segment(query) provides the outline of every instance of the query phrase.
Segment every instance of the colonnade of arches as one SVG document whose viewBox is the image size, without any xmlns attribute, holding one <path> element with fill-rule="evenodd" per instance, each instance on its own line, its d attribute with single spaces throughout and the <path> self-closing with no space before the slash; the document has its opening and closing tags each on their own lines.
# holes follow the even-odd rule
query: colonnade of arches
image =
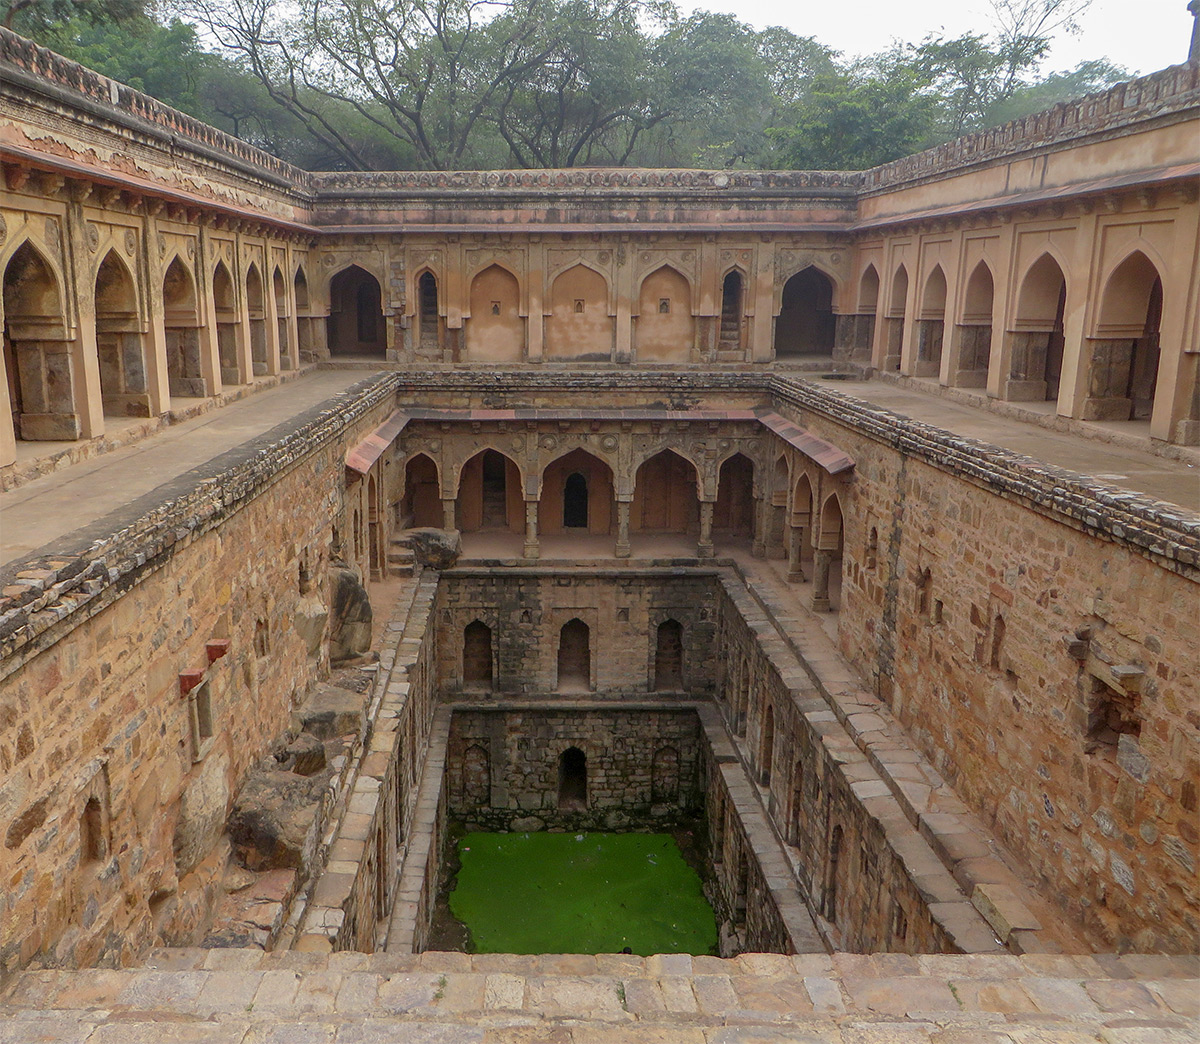
<svg viewBox="0 0 1200 1044">
<path fill-rule="evenodd" d="M 1184 301 L 1164 299 L 1165 264 L 1148 243 L 1125 250 L 1114 264 L 1101 271 L 1095 288 L 1071 271 L 1056 250 L 1046 249 L 1025 260 L 1013 273 L 1001 272 L 994 258 L 982 256 L 956 267 L 948 257 L 927 265 L 916 282 L 908 261 L 899 261 L 885 276 L 872 260 L 859 273 L 854 310 L 838 317 L 840 349 L 850 358 L 869 361 L 881 369 L 935 379 L 946 386 L 987 389 L 989 395 L 1013 401 L 1055 402 L 1059 414 L 1090 420 L 1151 420 L 1161 396 L 1173 397 L 1195 387 L 1195 356 L 1187 354 L 1170 358 L 1178 373 L 1162 367 L 1161 339 L 1167 320 L 1182 328 Z M 1158 431 L 1170 427 L 1171 417 L 1200 421 L 1197 404 L 1163 402 Z"/>
<path fill-rule="evenodd" d="M 572 448 L 540 467 L 540 479 L 532 482 L 518 461 L 493 446 L 476 452 L 444 478 L 438 463 L 427 452 L 415 452 L 404 462 L 403 483 L 394 509 L 397 526 L 458 529 L 466 533 L 497 532 L 524 536 L 524 557 L 537 558 L 541 536 L 573 534 L 614 537 L 616 557 L 629 557 L 633 538 L 671 534 L 696 540 L 698 557 L 711 557 L 717 545 L 748 546 L 756 556 L 786 559 L 789 580 L 813 582 L 813 608 L 824 611 L 839 609 L 844 535 L 840 483 L 794 454 L 778 453 L 768 474 L 756 475 L 756 463 L 742 451 L 732 452 L 718 466 L 715 487 L 707 487 L 695 462 L 684 453 L 670 448 L 646 453 L 631 465 L 632 480 L 616 475 L 612 463 L 583 448 Z"/>
<path fill-rule="evenodd" d="M 103 436 L 107 420 L 157 416 L 180 406 L 179 400 L 212 397 L 228 387 L 296 368 L 325 351 L 324 317 L 314 315 L 304 263 L 296 261 L 287 273 L 278 259 L 263 269 L 264 254 L 244 265 L 239 283 L 226 256 L 201 266 L 193 242 L 169 251 L 160 244 L 162 263 L 152 267 L 137 252 L 132 232 L 122 241 L 99 242 L 95 260 L 81 272 L 63 268 L 57 251 L 26 236 L 1 254 L 3 351 L 0 361 L 6 392 L 0 404 L 0 464 L 13 461 L 17 441 L 56 442 Z"/>
</svg>

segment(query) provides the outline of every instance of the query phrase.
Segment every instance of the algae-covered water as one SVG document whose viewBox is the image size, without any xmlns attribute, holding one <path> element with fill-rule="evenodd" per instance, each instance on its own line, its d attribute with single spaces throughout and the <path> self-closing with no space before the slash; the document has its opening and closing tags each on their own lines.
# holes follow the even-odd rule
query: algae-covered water
<svg viewBox="0 0 1200 1044">
<path fill-rule="evenodd" d="M 529 954 L 552 953 L 620 953 L 627 947 L 635 954 L 675 953 L 716 954 L 718 937 L 713 911 L 703 896 L 699 875 L 687 864 L 670 834 L 553 833 L 538 832 L 526 834 L 468 833 L 459 840 L 458 853 L 462 865 L 448 903 L 452 914 L 470 930 L 475 952 Z"/>
</svg>

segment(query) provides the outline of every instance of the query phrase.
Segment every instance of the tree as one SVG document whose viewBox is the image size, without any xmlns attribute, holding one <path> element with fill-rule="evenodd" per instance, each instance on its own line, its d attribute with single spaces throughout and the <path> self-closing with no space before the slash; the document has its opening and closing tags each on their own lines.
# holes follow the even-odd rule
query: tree
<svg viewBox="0 0 1200 1044">
<path fill-rule="evenodd" d="M 145 0 L 0 0 L 0 26 L 30 36 L 73 18 L 82 18 L 93 24 L 123 21 L 145 15 Z"/>
</svg>

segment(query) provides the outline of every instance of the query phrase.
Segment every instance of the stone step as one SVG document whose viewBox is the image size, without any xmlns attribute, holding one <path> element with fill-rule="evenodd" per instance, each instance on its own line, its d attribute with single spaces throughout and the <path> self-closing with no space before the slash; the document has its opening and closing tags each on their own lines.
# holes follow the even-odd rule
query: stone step
<svg viewBox="0 0 1200 1044">
<path fill-rule="evenodd" d="M 1197 957 L 1141 956 L 776 955 L 752 954 L 725 960 L 711 957 L 598 955 L 513 956 L 431 952 L 418 955 L 179 949 L 155 951 L 140 970 L 25 971 L 0 996 L 0 1041 L 117 1042 L 236 1042 L 286 1040 L 357 1044 L 373 1041 L 435 1042 L 516 1041 L 578 1043 L 607 1041 L 700 1044 L 800 1041 L 950 1043 L 1195 1044 L 1200 1004 Z"/>
</svg>

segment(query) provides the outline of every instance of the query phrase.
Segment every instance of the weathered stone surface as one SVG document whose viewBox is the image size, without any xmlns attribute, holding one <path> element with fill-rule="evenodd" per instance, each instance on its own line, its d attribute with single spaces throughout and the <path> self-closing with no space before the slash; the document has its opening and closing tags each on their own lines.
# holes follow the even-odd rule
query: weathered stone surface
<svg viewBox="0 0 1200 1044">
<path fill-rule="evenodd" d="M 335 563 L 330 570 L 331 601 L 329 623 L 329 653 L 331 662 L 335 664 L 361 657 L 370 650 L 372 613 L 369 595 L 356 571 L 345 563 Z"/>
<path fill-rule="evenodd" d="M 295 629 L 304 642 L 309 658 L 317 658 L 321 650 L 329 615 L 328 606 L 315 594 L 300 600 L 295 607 L 293 622 Z"/>
<path fill-rule="evenodd" d="M 228 757 L 221 752 L 212 754 L 201 763 L 185 781 L 174 836 L 175 870 L 180 878 L 190 873 L 210 851 L 223 831 L 229 802 Z"/>
<path fill-rule="evenodd" d="M 261 766 L 250 775 L 235 801 L 228 823 L 229 833 L 238 859 L 246 867 L 255 871 L 282 868 L 308 869 L 319 837 L 319 812 L 330 769 L 309 777 L 277 768 L 272 760 Z"/>
<path fill-rule="evenodd" d="M 462 553 L 462 544 L 461 533 L 456 530 L 450 531 L 433 528 L 415 528 L 407 531 L 402 538 L 412 547 L 417 562 L 423 566 L 436 570 L 442 570 L 453 566 Z"/>
<path fill-rule="evenodd" d="M 300 708 L 298 715 L 302 729 L 321 740 L 327 740 L 356 733 L 360 730 L 365 706 L 364 695 L 336 685 L 324 684 L 318 686 Z"/>
</svg>

